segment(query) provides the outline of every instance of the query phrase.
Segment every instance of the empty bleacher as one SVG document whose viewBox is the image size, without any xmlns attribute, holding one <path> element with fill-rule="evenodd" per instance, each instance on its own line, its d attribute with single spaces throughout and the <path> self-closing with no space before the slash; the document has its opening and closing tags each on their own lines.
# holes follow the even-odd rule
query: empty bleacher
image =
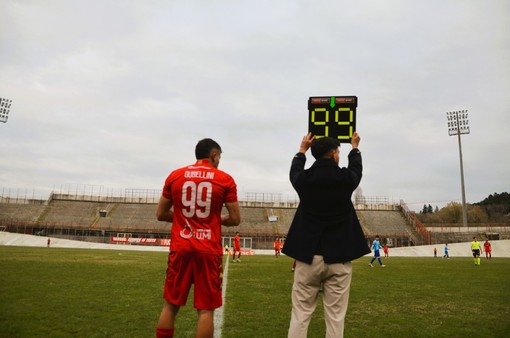
<svg viewBox="0 0 510 338">
<path fill-rule="evenodd" d="M 92 225 L 98 215 L 98 211 L 104 207 L 104 203 L 84 201 L 51 200 L 45 213 L 38 220 L 38 224 L 49 224 L 60 225 L 67 224 L 79 227 L 88 227 Z"/>
<path fill-rule="evenodd" d="M 368 210 L 359 210 L 357 213 L 366 232 L 372 234 L 378 234 L 381 236 L 396 234 L 408 234 L 410 231 L 409 226 L 400 211 L 390 211 Z"/>
<path fill-rule="evenodd" d="M 94 225 L 99 228 L 114 228 L 112 227 L 128 230 L 142 230 L 167 231 L 171 227 L 165 222 L 161 222 L 156 219 L 156 204 L 115 203 L 108 209 L 102 209 L 106 214 L 98 219 L 98 222 Z"/>
<path fill-rule="evenodd" d="M 391 246 L 398 246 L 421 245 L 426 243 L 405 219 L 401 210 L 358 210 L 357 213 L 361 224 L 369 243 L 378 235 L 381 237 L 383 243 L 387 243 Z"/>
<path fill-rule="evenodd" d="M 0 230 L 32 234 L 53 235 L 65 238 L 108 241 L 109 236 L 115 236 L 119 233 L 125 233 L 137 237 L 169 238 L 171 223 L 157 221 L 156 216 L 157 200 L 135 200 L 124 197 L 107 197 L 60 195 L 53 194 L 48 201 L 38 200 L 15 201 L 4 198 L 0 201 Z M 240 206 L 242 222 L 238 227 L 222 227 L 222 232 L 225 237 L 233 236 L 236 231 L 240 232 L 242 237 L 253 237 L 254 248 L 271 248 L 275 237 L 285 238 L 297 208 L 297 203 L 263 202 L 241 201 Z M 430 244 L 431 237 L 424 237 L 422 229 L 418 231 L 405 207 L 394 205 L 382 207 L 378 204 L 375 210 L 366 204 L 357 207 L 357 213 L 368 243 L 377 235 L 386 240 L 393 239 L 394 246 Z M 455 241 L 465 239 L 466 234 L 448 234 L 434 233 L 433 242 L 440 242 L 448 235 Z"/>
<path fill-rule="evenodd" d="M 277 235 L 282 236 L 286 234 L 291 223 L 295 212 L 295 208 L 278 208 L 256 207 L 242 206 L 240 207 L 242 223 L 235 230 L 227 227 L 223 227 L 223 233 L 230 234 L 238 230 L 241 234 L 250 235 L 267 235 L 272 237 Z M 270 216 L 277 217 L 275 218 L 270 218 Z"/>
<path fill-rule="evenodd" d="M 39 203 L 0 203 L 0 222 L 4 221 L 7 222 L 11 220 L 18 222 L 36 222 L 41 214 L 42 214 L 46 207 L 44 201 L 36 201 Z"/>
<path fill-rule="evenodd" d="M 105 236 L 109 234 L 115 236 L 118 232 L 134 234 L 133 236 L 155 235 L 161 238 L 168 237 L 171 227 L 169 223 L 157 221 L 155 213 L 157 206 L 156 202 L 137 203 L 127 202 L 117 199 L 106 200 L 102 199 L 95 200 L 78 198 L 74 196 L 62 195 L 53 195 L 45 205 L 30 206 L 25 204 L 16 204 L 10 205 L 0 204 L 0 222 L 4 222 L 12 217 L 31 226 L 25 233 L 56 234 L 64 236 Z M 242 237 L 251 237 L 263 247 L 271 247 L 275 237 L 285 237 L 288 231 L 296 210 L 296 205 L 282 207 L 276 204 L 242 202 L 240 207 L 242 222 L 238 227 L 222 227 L 222 232 L 226 237 L 233 236 L 236 231 L 240 232 Z M 411 232 L 405 220 L 398 211 L 364 210 L 358 210 L 358 214 L 366 235 L 370 238 L 378 234 L 383 237 L 396 236 L 406 236 Z"/>
</svg>

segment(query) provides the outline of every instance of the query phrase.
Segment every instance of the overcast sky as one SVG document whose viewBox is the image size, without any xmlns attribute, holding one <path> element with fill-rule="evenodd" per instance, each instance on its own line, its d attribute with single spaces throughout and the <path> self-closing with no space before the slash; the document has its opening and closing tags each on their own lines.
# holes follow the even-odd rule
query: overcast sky
<svg viewBox="0 0 510 338">
<path fill-rule="evenodd" d="M 101 190 L 160 189 L 169 171 L 195 162 L 194 147 L 200 138 L 211 137 L 224 148 L 220 168 L 231 174 L 237 182 L 241 200 L 246 193 L 261 192 L 295 196 L 288 178 L 290 163 L 308 127 L 307 99 L 311 96 L 354 95 L 358 97 L 357 122 L 364 168 L 361 186 L 364 196 L 381 196 L 397 202 L 402 199 L 415 211 L 427 204 L 442 206 L 449 201 L 462 202 L 458 137 L 448 135 L 446 112 L 468 109 L 470 134 L 461 136 L 467 203 L 479 202 L 492 193 L 510 192 L 510 2 L 505 0 L 371 1 L 166 1 L 11 1 L 5 0 L 0 11 L 0 96 L 13 100 L 7 123 L 0 123 L 0 188 L 4 196 L 20 191 L 47 197 L 51 190 L 72 186 L 94 187 Z M 341 166 L 346 166 L 350 145 L 343 144 Z M 314 161 L 309 153 L 307 167 Z"/>
</svg>

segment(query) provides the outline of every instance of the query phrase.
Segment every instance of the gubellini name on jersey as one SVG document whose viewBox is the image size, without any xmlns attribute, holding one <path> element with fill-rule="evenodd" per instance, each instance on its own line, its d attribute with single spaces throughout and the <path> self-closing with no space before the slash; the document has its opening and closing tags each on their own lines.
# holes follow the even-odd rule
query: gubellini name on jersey
<svg viewBox="0 0 510 338">
<path fill-rule="evenodd" d="M 184 173 L 184 177 L 187 178 L 191 178 L 210 179 L 214 179 L 214 172 L 196 171 L 185 171 Z"/>
</svg>

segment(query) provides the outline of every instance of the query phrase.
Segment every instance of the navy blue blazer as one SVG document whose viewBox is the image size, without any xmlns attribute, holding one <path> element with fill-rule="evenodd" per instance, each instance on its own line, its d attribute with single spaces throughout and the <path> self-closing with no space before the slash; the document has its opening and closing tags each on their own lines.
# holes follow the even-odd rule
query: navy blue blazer
<svg viewBox="0 0 510 338">
<path fill-rule="evenodd" d="M 317 159 L 309 169 L 304 169 L 306 157 L 303 153 L 297 153 L 293 158 L 290 170 L 290 180 L 300 199 L 299 205 L 288 232 L 282 252 L 291 257 L 303 262 L 310 264 L 314 255 L 322 255 L 325 263 L 341 263 L 350 261 L 363 256 L 371 252 L 363 232 L 351 199 L 352 194 L 361 181 L 362 175 L 362 163 L 361 154 L 358 149 L 352 149 L 348 156 L 349 163 L 347 168 L 340 168 L 333 159 Z"/>
</svg>

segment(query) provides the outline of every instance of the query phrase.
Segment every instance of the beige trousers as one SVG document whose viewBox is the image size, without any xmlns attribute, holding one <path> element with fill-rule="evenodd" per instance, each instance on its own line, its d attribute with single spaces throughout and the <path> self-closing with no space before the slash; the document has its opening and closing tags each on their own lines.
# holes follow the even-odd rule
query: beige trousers
<svg viewBox="0 0 510 338">
<path fill-rule="evenodd" d="M 326 337 L 331 338 L 339 338 L 343 337 L 345 315 L 347 311 L 352 273 L 352 262 L 329 264 L 324 263 L 322 256 L 314 256 L 312 264 L 306 264 L 297 260 L 294 275 L 294 281 L 292 291 L 292 309 L 290 325 L 288 333 L 288 338 L 306 338 L 309 324 L 317 303 L 320 286 L 323 284 L 323 296 L 324 314 L 326 326 Z"/>
</svg>

